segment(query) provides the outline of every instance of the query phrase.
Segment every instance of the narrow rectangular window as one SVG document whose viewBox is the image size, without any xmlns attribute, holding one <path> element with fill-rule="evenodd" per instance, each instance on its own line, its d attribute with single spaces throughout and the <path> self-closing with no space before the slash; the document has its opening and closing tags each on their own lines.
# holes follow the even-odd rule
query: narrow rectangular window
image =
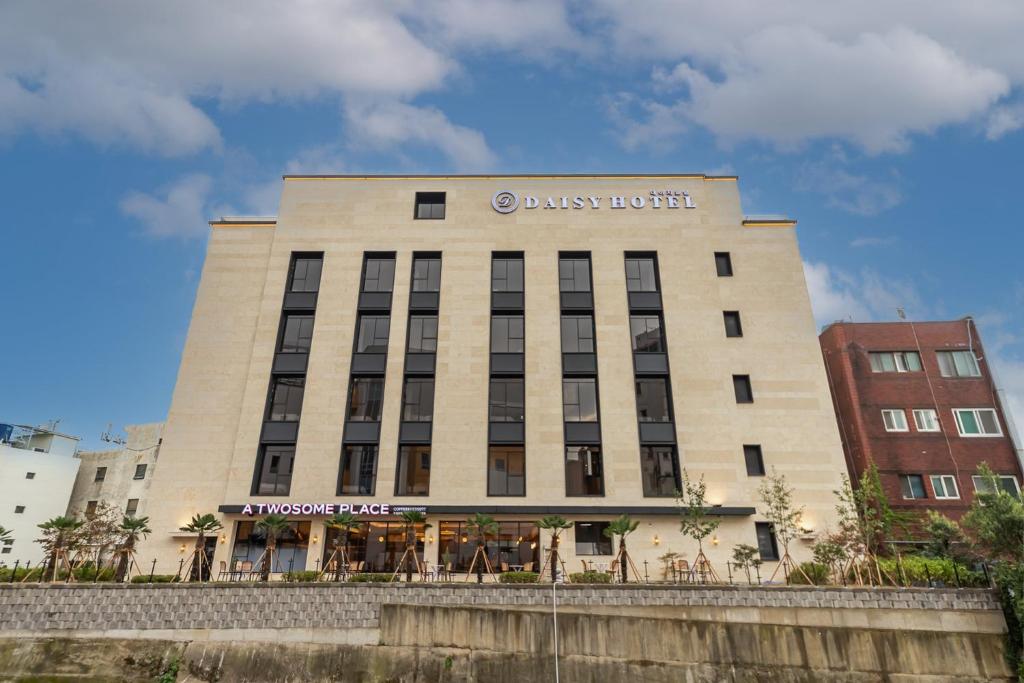
<svg viewBox="0 0 1024 683">
<path fill-rule="evenodd" d="M 662 332 L 662 326 L 660 317 L 656 315 L 630 315 L 630 324 L 631 341 L 633 351 L 641 353 L 664 353 L 666 349 Z"/>
<path fill-rule="evenodd" d="M 658 286 L 655 261 L 654 257 L 629 257 L 625 258 L 627 291 L 632 292 L 658 292 Z"/>
<path fill-rule="evenodd" d="M 381 417 L 384 380 L 379 378 L 353 378 L 351 383 L 348 418 L 351 421 L 380 421 Z"/>
<path fill-rule="evenodd" d="M 922 499 L 926 498 L 924 483 L 922 475 L 911 474 L 899 475 L 902 498 L 906 499 Z"/>
<path fill-rule="evenodd" d="M 903 409 L 886 409 L 881 411 L 882 413 L 884 427 L 887 432 L 905 432 L 909 431 L 905 413 Z"/>
<path fill-rule="evenodd" d="M 446 206 L 446 192 L 417 192 L 415 195 L 415 219 L 444 219 Z"/>
<path fill-rule="evenodd" d="M 524 380 L 520 378 L 491 378 L 490 383 L 489 414 L 489 422 L 523 422 L 525 417 L 524 404 Z"/>
<path fill-rule="evenodd" d="M 604 495 L 603 486 L 603 471 L 600 447 L 590 445 L 584 446 L 567 445 L 565 449 L 566 496 L 600 496 Z"/>
<path fill-rule="evenodd" d="M 402 420 L 409 422 L 432 422 L 434 395 L 434 380 L 423 378 L 411 378 L 405 380 L 404 394 L 402 414 Z"/>
<path fill-rule="evenodd" d="M 520 315 L 514 316 L 493 316 L 491 322 L 491 353 L 524 353 L 524 318 Z"/>
<path fill-rule="evenodd" d="M 675 446 L 640 446 L 643 493 L 644 497 L 672 497 L 680 487 L 680 477 L 678 457 Z"/>
<path fill-rule="evenodd" d="M 960 436 L 969 437 L 995 437 L 1002 436 L 1001 430 L 996 413 L 994 409 L 954 409 L 953 411 Z"/>
<path fill-rule="evenodd" d="M 659 378 L 642 378 L 635 381 L 638 419 L 641 422 L 671 422 L 671 417 L 668 400 L 668 389 L 666 380 Z"/>
<path fill-rule="evenodd" d="M 940 370 L 940 374 L 944 377 L 977 377 L 981 375 L 977 359 L 972 351 L 937 351 L 936 354 Z"/>
<path fill-rule="evenodd" d="M 295 449 L 293 445 L 282 446 L 270 445 L 263 445 L 259 460 L 259 474 L 253 494 L 258 495 L 288 495 L 290 491 L 290 484 L 293 472 Z"/>
<path fill-rule="evenodd" d="M 559 287 L 561 292 L 591 292 L 590 269 L 590 262 L 588 258 L 559 258 Z"/>
<path fill-rule="evenodd" d="M 94 482 L 104 482 L 107 470 L 107 467 L 97 467 L 94 479 Z"/>
<path fill-rule="evenodd" d="M 134 517 L 137 512 L 139 504 L 139 499 L 129 499 L 127 503 L 125 512 L 125 516 L 130 517 Z"/>
<path fill-rule="evenodd" d="M 375 487 L 375 481 L 377 465 L 377 445 L 353 445 L 343 447 L 340 467 L 338 493 L 340 495 L 350 495 L 354 494 L 373 495 Z"/>
<path fill-rule="evenodd" d="M 368 257 L 365 261 L 364 274 L 361 292 L 391 292 L 393 288 L 395 261 L 393 257 Z"/>
<path fill-rule="evenodd" d="M 598 422 L 597 407 L 597 394 L 596 379 L 592 378 L 563 379 L 563 416 L 565 422 Z"/>
<path fill-rule="evenodd" d="M 960 499 L 955 475 L 931 475 L 930 479 L 935 498 L 938 499 Z"/>
<path fill-rule="evenodd" d="M 767 522 L 755 522 L 755 528 L 756 536 L 760 559 L 763 561 L 778 561 L 779 557 L 777 541 L 771 523 Z"/>
<path fill-rule="evenodd" d="M 609 527 L 609 522 L 574 522 L 575 552 L 576 556 L 609 556 L 613 555 L 612 540 L 604 531 Z"/>
<path fill-rule="evenodd" d="M 412 292 L 438 292 L 440 288 L 441 266 L 441 259 L 438 257 L 432 257 L 416 256 L 413 262 L 412 287 Z"/>
<path fill-rule="evenodd" d="M 525 452 L 522 446 L 506 447 L 490 446 L 488 453 L 488 496 L 525 496 Z"/>
<path fill-rule="evenodd" d="M 356 353 L 387 353 L 390 325 L 390 317 L 375 315 L 359 315 L 356 349 Z"/>
<path fill-rule="evenodd" d="M 147 469 L 147 464 L 137 464 L 135 470 L 133 477 L 134 480 L 143 480 L 145 477 Z"/>
<path fill-rule="evenodd" d="M 88 519 L 95 515 L 98 504 L 98 500 L 91 500 L 87 502 L 85 510 L 85 515 Z"/>
<path fill-rule="evenodd" d="M 304 292 L 309 293 L 318 292 L 321 277 L 322 261 L 322 256 L 298 256 L 293 259 L 291 267 L 289 288 L 290 292 Z"/>
<path fill-rule="evenodd" d="M 714 253 L 717 275 L 720 277 L 728 277 L 733 275 L 731 256 L 729 252 L 716 252 Z"/>
<path fill-rule="evenodd" d="M 524 263 L 522 257 L 495 257 L 492 261 L 492 292 L 524 292 Z"/>
<path fill-rule="evenodd" d="M 765 476 L 765 469 L 762 448 L 760 445 L 743 445 L 747 476 Z"/>
<path fill-rule="evenodd" d="M 282 337 L 279 349 L 279 353 L 308 353 L 310 349 L 313 329 L 314 315 L 285 315 Z"/>
<path fill-rule="evenodd" d="M 436 353 L 437 349 L 438 325 L 438 317 L 434 315 L 411 315 L 410 320 L 410 325 L 407 351 L 411 353 Z"/>
<path fill-rule="evenodd" d="M 743 335 L 740 317 L 740 313 L 737 311 L 724 311 L 723 314 L 726 336 L 729 337 L 742 337 Z"/>
<path fill-rule="evenodd" d="M 919 432 L 940 432 L 940 427 L 936 411 L 932 409 L 913 409 L 913 415 L 916 428 Z"/>
<path fill-rule="evenodd" d="M 733 375 L 733 383 L 736 402 L 740 404 L 753 403 L 754 401 L 750 377 L 749 375 Z"/>
<path fill-rule="evenodd" d="M 293 422 L 299 420 L 302 407 L 305 377 L 278 377 L 273 379 L 270 407 L 268 413 L 268 420 L 274 422 Z"/>
<path fill-rule="evenodd" d="M 399 448 L 399 458 L 396 479 L 396 495 L 429 495 L 430 464 L 430 446 L 416 446 L 406 445 Z"/>
<path fill-rule="evenodd" d="M 594 353 L 594 330 L 593 317 L 589 315 L 562 315 L 561 320 L 561 345 L 563 353 Z"/>
</svg>

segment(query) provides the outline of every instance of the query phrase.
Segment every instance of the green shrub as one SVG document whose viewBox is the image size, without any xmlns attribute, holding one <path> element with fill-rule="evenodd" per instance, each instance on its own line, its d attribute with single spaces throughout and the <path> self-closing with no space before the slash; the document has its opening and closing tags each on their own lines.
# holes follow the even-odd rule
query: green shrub
<svg viewBox="0 0 1024 683">
<path fill-rule="evenodd" d="M 794 568 L 789 575 L 789 583 L 796 585 L 807 585 L 809 578 L 812 585 L 828 585 L 831 581 L 831 573 L 828 566 L 824 564 L 815 562 L 804 562 L 798 566 L 802 572 Z"/>
<path fill-rule="evenodd" d="M 517 571 L 511 571 L 500 574 L 499 579 L 500 583 L 506 583 L 510 584 L 517 583 L 537 583 L 539 578 L 539 574 L 535 572 Z"/>
<path fill-rule="evenodd" d="M 314 582 L 318 580 L 319 576 L 319 572 L 310 570 L 305 570 L 303 571 L 298 571 L 286 572 L 283 576 L 283 581 L 298 582 Z"/>
<path fill-rule="evenodd" d="M 38 582 L 42 575 L 42 567 L 38 567 L 27 569 L 19 567 L 16 572 L 14 578 L 14 582 L 24 581 L 27 574 L 28 576 L 27 582 Z M 8 567 L 0 568 L 0 582 L 11 582 L 11 576 L 12 568 Z"/>
<path fill-rule="evenodd" d="M 76 581 L 83 582 L 109 582 L 113 580 L 115 571 L 111 568 L 104 568 L 100 569 L 97 577 L 97 571 L 95 567 L 90 565 L 85 565 L 74 570 L 74 576 Z"/>
<path fill-rule="evenodd" d="M 885 581 L 897 584 L 926 585 L 929 581 L 942 583 L 949 587 L 964 586 L 987 586 L 987 581 L 982 573 L 972 571 L 948 558 L 931 558 L 910 555 L 902 557 L 900 562 L 893 558 L 878 559 Z M 900 563 L 902 566 L 902 576 L 900 570 Z M 954 573 L 954 563 L 956 568 Z"/>
<path fill-rule="evenodd" d="M 391 582 L 393 574 L 388 573 L 361 573 L 352 575 L 349 580 L 351 582 Z"/>
<path fill-rule="evenodd" d="M 180 582 L 181 579 L 176 575 L 164 574 L 156 574 L 151 577 L 147 574 L 133 577 L 131 583 L 139 584 L 140 583 L 175 583 Z"/>
<path fill-rule="evenodd" d="M 592 571 L 585 571 L 587 572 L 573 573 L 569 577 L 571 583 L 590 584 L 606 584 L 612 582 L 612 575 L 607 573 Z"/>
</svg>

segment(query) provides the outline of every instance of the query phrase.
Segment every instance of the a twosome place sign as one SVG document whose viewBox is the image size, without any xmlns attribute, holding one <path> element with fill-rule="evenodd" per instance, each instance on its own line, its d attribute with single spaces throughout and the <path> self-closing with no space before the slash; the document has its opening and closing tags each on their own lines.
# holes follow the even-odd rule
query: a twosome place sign
<svg viewBox="0 0 1024 683">
<path fill-rule="evenodd" d="M 347 512 L 357 515 L 370 516 L 382 516 L 397 515 L 407 511 L 413 511 L 426 512 L 426 506 L 394 505 L 386 503 L 254 503 L 241 505 L 241 514 L 251 515 L 280 514 L 284 515 L 325 516 Z"/>
<path fill-rule="evenodd" d="M 642 209 L 646 207 L 657 209 L 663 208 L 670 209 L 693 209 L 697 206 L 688 192 L 676 190 L 652 190 L 646 195 L 611 195 L 607 197 L 595 195 L 568 195 L 543 197 L 532 195 L 523 195 L 507 190 L 500 190 L 492 196 L 491 205 L 496 212 L 503 214 L 512 213 L 522 206 L 524 210 L 540 209 L 570 209 L 575 210 L 586 209 L 595 210 L 605 207 L 613 209 Z"/>
</svg>

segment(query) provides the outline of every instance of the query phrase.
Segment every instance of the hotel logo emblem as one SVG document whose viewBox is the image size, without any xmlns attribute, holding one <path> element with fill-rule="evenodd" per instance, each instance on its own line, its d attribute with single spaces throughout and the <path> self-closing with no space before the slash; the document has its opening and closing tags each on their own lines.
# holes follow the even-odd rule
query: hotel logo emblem
<svg viewBox="0 0 1024 683">
<path fill-rule="evenodd" d="M 493 195 L 491 202 L 493 209 L 499 213 L 506 214 L 515 211 L 519 205 L 519 198 L 517 194 L 513 192 L 505 190 L 500 190 Z"/>
</svg>

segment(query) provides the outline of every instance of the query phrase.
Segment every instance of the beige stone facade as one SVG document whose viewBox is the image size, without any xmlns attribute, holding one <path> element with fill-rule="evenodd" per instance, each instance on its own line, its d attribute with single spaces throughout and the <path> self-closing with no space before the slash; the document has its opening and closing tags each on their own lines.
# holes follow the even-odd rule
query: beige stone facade
<svg viewBox="0 0 1024 683">
<path fill-rule="evenodd" d="M 287 177 L 277 221 L 215 221 L 147 510 L 154 531 L 139 556 L 159 558 L 158 571 L 175 571 L 190 539 L 176 531 L 194 513 L 217 512 L 226 526 L 213 561 L 230 560 L 236 521 L 253 519 L 233 511 L 245 503 L 382 503 L 425 506 L 432 529 L 426 533 L 425 561 L 439 562 L 439 522 L 464 520 L 475 508 L 506 520 L 533 521 L 549 510 L 575 521 L 608 521 L 627 508 L 642 523 L 629 544 L 635 562 L 658 578 L 659 556 L 671 550 L 692 561 L 697 547 L 679 534 L 674 499 L 643 496 L 624 253 L 657 254 L 678 458 L 691 477 L 704 476 L 710 503 L 735 513 L 725 517 L 708 554 L 721 568 L 737 542 L 756 545 L 755 522 L 764 520 L 756 491 L 763 479 L 746 475 L 743 444 L 761 444 L 766 467 L 785 474 L 805 512 L 803 525 L 818 534 L 834 524 L 834 495 L 845 467 L 792 220 L 743 220 L 736 177 L 674 176 Z M 522 252 L 525 266 L 525 497 L 488 497 L 487 475 L 491 258 L 494 252 Z M 590 253 L 605 495 L 567 498 L 565 489 L 558 253 Z M 364 253 L 393 252 L 396 258 L 375 496 L 339 496 L 337 486 Z M 296 252 L 323 252 L 323 265 L 289 496 L 255 496 L 252 490 L 291 257 Z M 442 259 L 429 496 L 397 497 L 394 493 L 413 254 L 437 251 Z M 416 192 L 446 192 L 444 220 L 414 220 Z M 312 521 L 306 567 L 318 567 L 324 535 L 321 517 L 305 516 Z M 492 196 L 505 189 L 521 199 L 517 210 L 503 215 L 492 208 Z M 731 376 L 750 375 L 754 402 L 738 405 Z M 743 337 L 726 338 L 722 311 L 741 312 Z M 734 276 L 717 277 L 714 252 L 730 252 Z M 571 529 L 562 545 L 569 571 L 580 570 Z M 652 206 L 652 192 L 669 191 L 680 207 Z M 797 560 L 810 557 L 808 538 L 790 548 Z M 539 198 L 538 208 L 525 208 L 527 195 Z M 612 197 L 624 197 L 624 208 L 612 208 Z M 643 209 L 630 206 L 632 197 L 643 198 Z M 611 562 L 609 556 L 582 559 Z"/>
</svg>

